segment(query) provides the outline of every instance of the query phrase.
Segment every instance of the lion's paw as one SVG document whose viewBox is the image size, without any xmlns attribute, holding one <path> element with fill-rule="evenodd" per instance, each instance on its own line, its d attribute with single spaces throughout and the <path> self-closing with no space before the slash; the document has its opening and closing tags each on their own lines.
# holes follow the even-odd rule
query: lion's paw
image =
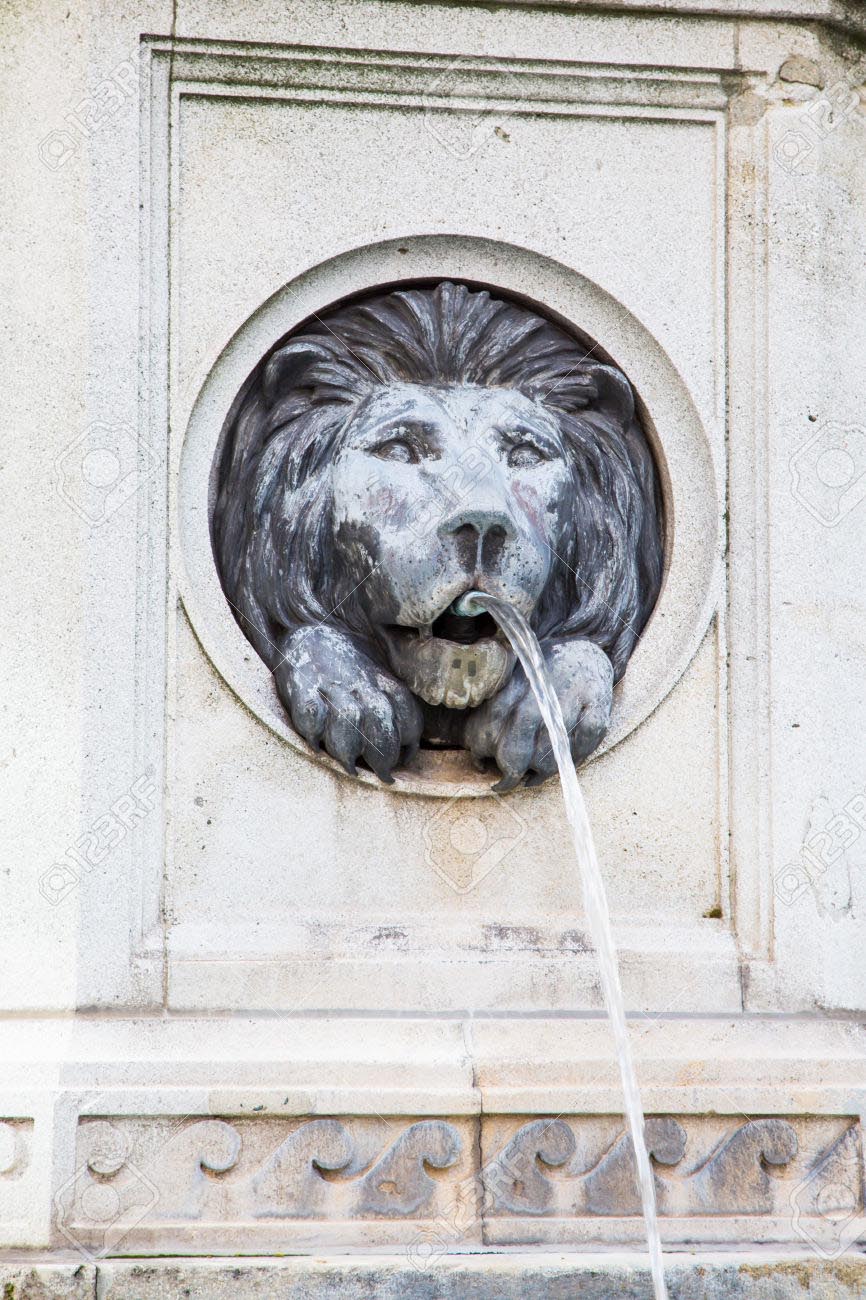
<svg viewBox="0 0 866 1300">
<path fill-rule="evenodd" d="M 274 672 L 279 695 L 290 714 L 294 727 L 315 749 L 323 748 L 352 775 L 357 775 L 357 763 L 360 758 L 386 783 L 393 783 L 392 771 L 399 763 L 409 763 L 417 751 L 423 726 L 421 708 L 407 687 L 373 663 L 350 637 L 330 627 L 303 628 L 289 636 L 280 648 L 282 657 Z"/>
<path fill-rule="evenodd" d="M 518 667 L 507 684 L 498 694 L 475 710 L 467 720 L 465 742 L 476 760 L 494 759 L 503 776 L 494 788 L 499 793 L 510 791 L 523 780 L 529 787 L 541 784 L 556 772 L 556 762 L 548 734 L 533 693 L 522 670 Z M 562 709 L 574 762 L 579 763 L 597 747 L 607 730 L 612 702 L 613 669 L 606 653 L 588 640 L 563 640 L 543 644 L 545 657 Z"/>
</svg>

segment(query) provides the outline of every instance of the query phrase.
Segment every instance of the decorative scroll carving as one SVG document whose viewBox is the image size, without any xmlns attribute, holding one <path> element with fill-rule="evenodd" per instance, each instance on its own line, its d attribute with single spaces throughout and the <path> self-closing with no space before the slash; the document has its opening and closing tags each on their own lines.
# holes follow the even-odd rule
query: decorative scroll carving
<svg viewBox="0 0 866 1300">
<path fill-rule="evenodd" d="M 866 1201 L 864 1194 L 863 1171 L 859 1125 L 853 1124 L 828 1148 L 819 1152 L 811 1162 L 809 1169 L 791 1199 L 799 1217 L 815 1216 L 831 1220 L 835 1217 L 841 1219 L 861 1209 Z"/>
<path fill-rule="evenodd" d="M 560 1119 L 553 1121 L 535 1120 L 522 1126 L 501 1152 L 489 1162 L 483 1176 L 491 1194 L 491 1209 L 494 1214 L 635 1217 L 642 1213 L 631 1137 L 622 1131 L 589 1168 L 580 1173 L 572 1168 L 576 1142 L 571 1124 Z M 653 1167 L 659 1215 L 682 1217 L 706 1215 L 768 1215 L 779 1209 L 779 1191 L 766 1167 L 789 1165 L 798 1154 L 797 1134 L 790 1122 L 779 1119 L 751 1120 L 724 1136 L 698 1165 L 689 1165 L 687 1158 L 687 1126 L 672 1117 L 648 1118 L 645 1130 Z M 553 1179 L 548 1172 L 557 1167 L 563 1171 Z"/>
<path fill-rule="evenodd" d="M 60 1233 L 75 1249 L 113 1254 L 130 1231 L 148 1217 L 160 1203 L 161 1189 L 147 1171 L 139 1166 L 133 1132 L 124 1121 L 96 1120 L 80 1124 L 79 1151 L 84 1159 L 71 1178 L 54 1194 L 54 1220 Z M 174 1170 L 175 1178 L 166 1181 L 168 1190 L 177 1185 L 178 1171 Z M 182 1176 L 188 1181 L 192 1172 L 187 1164 Z"/>
<path fill-rule="evenodd" d="M 575 1152 L 575 1137 L 569 1125 L 560 1120 L 535 1120 L 522 1127 L 499 1156 L 483 1170 L 484 1186 L 492 1204 L 500 1210 L 521 1214 L 542 1214 L 550 1207 L 553 1197 L 553 1188 L 544 1170 L 564 1166 Z"/>
<path fill-rule="evenodd" d="M 129 1134 L 115 1122 L 98 1121 L 84 1126 L 87 1170 L 97 1176 L 99 1186 L 121 1173 L 121 1183 L 128 1183 L 136 1201 L 152 1201 L 163 1219 L 194 1220 L 201 1217 L 211 1175 L 226 1173 L 238 1163 L 242 1145 L 240 1136 L 233 1126 L 222 1120 L 208 1119 L 187 1124 L 171 1131 L 159 1154 L 161 1165 L 170 1165 L 173 1176 L 151 1186 L 151 1177 L 136 1161 Z"/>
<path fill-rule="evenodd" d="M 157 1243 L 166 1224 L 176 1233 L 246 1225 L 244 1242 L 279 1226 L 287 1240 L 309 1240 L 310 1224 L 363 1222 L 378 1242 L 406 1240 L 414 1220 L 444 1225 L 450 1235 L 485 1230 L 493 1242 L 580 1240 L 588 1219 L 639 1219 L 640 1206 L 631 1141 L 618 1118 L 607 1116 L 536 1118 L 520 1123 L 505 1117 L 381 1121 L 368 1116 L 301 1120 L 248 1116 L 231 1121 L 203 1119 L 176 1125 L 164 1117 L 82 1121 L 79 1130 L 79 1167 L 55 1198 L 59 1228 L 70 1241 L 102 1249 L 131 1234 Z M 860 1124 L 819 1117 L 757 1119 L 733 1126 L 720 1117 L 651 1117 L 645 1122 L 660 1215 L 672 1222 L 712 1224 L 718 1241 L 722 1217 L 760 1217 L 774 1224 L 775 1239 L 791 1238 L 806 1222 L 823 1223 L 835 1212 L 859 1220 L 863 1204 Z M 481 1137 L 482 1162 L 473 1164 Z"/>
<path fill-rule="evenodd" d="M 96 1175 L 113 1176 L 127 1163 L 130 1150 L 130 1136 L 114 1123 L 106 1121 L 98 1121 L 84 1126 L 83 1131 L 87 1168 Z"/>
<path fill-rule="evenodd" d="M 275 1151 L 264 1166 L 251 1180 L 256 1206 L 256 1217 L 314 1217 L 321 1209 L 329 1187 L 321 1175 L 321 1170 L 334 1171 L 344 1170 L 350 1165 L 354 1152 L 354 1144 L 344 1125 L 335 1119 L 310 1121 L 288 1136 Z"/>
<path fill-rule="evenodd" d="M 206 1192 L 210 1182 L 209 1175 L 226 1173 L 236 1166 L 241 1152 L 242 1142 L 237 1130 L 222 1120 L 204 1120 L 182 1128 L 171 1142 L 173 1160 L 178 1164 L 180 1176 L 176 1182 L 161 1190 L 160 1201 L 160 1214 L 166 1217 L 197 1219 L 202 1215 Z"/>
<path fill-rule="evenodd" d="M 797 1155 L 798 1145 L 795 1131 L 791 1124 L 781 1119 L 763 1119 L 747 1122 L 724 1141 L 702 1167 L 690 1176 L 687 1183 L 689 1212 L 708 1214 L 768 1214 L 774 1209 L 773 1187 L 766 1166 L 785 1166 Z"/>
<path fill-rule="evenodd" d="M 425 1164 L 437 1169 L 445 1169 L 455 1164 L 460 1153 L 460 1139 L 455 1129 L 443 1120 L 420 1122 L 412 1125 L 362 1179 L 362 1190 L 358 1203 L 358 1212 L 389 1216 L 411 1214 L 421 1209 L 435 1190 L 435 1182 L 425 1170 Z"/>
<path fill-rule="evenodd" d="M 582 1181 L 586 1213 L 601 1215 L 637 1215 L 641 1213 L 641 1202 L 632 1140 L 629 1134 L 623 1133 Z M 657 1164 L 674 1167 L 683 1159 L 686 1147 L 686 1134 L 681 1124 L 673 1118 L 649 1118 L 645 1124 L 645 1137 L 649 1156 Z M 665 1186 L 656 1174 L 655 1182 L 659 1213 L 664 1213 Z"/>
</svg>

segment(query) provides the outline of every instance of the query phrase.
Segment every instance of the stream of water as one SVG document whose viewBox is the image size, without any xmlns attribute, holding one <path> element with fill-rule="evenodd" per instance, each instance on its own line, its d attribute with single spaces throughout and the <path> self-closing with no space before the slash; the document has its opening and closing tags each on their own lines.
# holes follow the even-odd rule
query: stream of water
<svg viewBox="0 0 866 1300">
<path fill-rule="evenodd" d="M 502 599 L 480 592 L 469 592 L 454 603 L 456 613 L 473 617 L 485 610 L 491 614 L 511 642 L 534 693 L 549 734 L 560 774 L 563 796 L 583 886 L 584 901 L 590 932 L 597 954 L 604 1000 L 614 1039 L 625 1102 L 625 1109 L 635 1154 L 651 1267 L 655 1300 L 668 1300 L 657 1219 L 653 1175 L 644 1137 L 644 1116 L 630 1047 L 616 952 L 608 905 L 589 820 L 570 751 L 569 741 L 559 701 L 548 675 L 539 642 L 521 614 Z"/>
</svg>

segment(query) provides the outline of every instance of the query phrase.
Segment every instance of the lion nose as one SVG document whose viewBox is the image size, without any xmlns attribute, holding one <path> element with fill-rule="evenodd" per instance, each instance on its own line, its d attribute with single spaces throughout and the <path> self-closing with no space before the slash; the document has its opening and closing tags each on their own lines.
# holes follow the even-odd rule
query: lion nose
<svg viewBox="0 0 866 1300">
<path fill-rule="evenodd" d="M 493 569 L 506 542 L 517 535 L 512 519 L 503 511 L 470 507 L 460 511 L 445 520 L 438 530 L 441 537 L 454 539 L 462 565 L 469 571 Z"/>
</svg>

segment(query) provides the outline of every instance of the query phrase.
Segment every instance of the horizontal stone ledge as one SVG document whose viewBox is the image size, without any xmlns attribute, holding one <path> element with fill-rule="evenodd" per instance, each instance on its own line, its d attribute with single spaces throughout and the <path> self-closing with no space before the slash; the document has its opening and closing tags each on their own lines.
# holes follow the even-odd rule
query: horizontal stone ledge
<svg viewBox="0 0 866 1300">
<path fill-rule="evenodd" d="M 463 1300 L 470 1294 L 474 1300 L 569 1300 L 579 1293 L 582 1300 L 651 1300 L 652 1290 L 646 1259 L 637 1253 L 585 1254 L 533 1253 L 445 1255 L 426 1264 L 404 1252 L 388 1255 L 350 1255 L 289 1258 L 114 1260 L 93 1264 L 0 1260 L 0 1282 L 14 1298 L 56 1297 L 67 1300 L 172 1300 L 187 1295 L 202 1300 L 266 1300 L 303 1296 L 305 1300 Z M 740 1251 L 727 1253 L 669 1253 L 665 1262 L 670 1300 L 814 1300 L 818 1296 L 841 1300 L 858 1300 L 866 1291 L 866 1258 L 857 1254 L 826 1262 L 808 1253 Z"/>
<path fill-rule="evenodd" d="M 750 0 L 594 0 L 593 8 L 627 15 L 636 11 L 645 16 L 693 18 L 697 17 L 734 20 L 785 21 L 813 22 L 834 28 L 862 34 L 866 29 L 866 19 L 857 0 Z M 566 10 L 585 8 L 585 0 L 502 0 L 503 5 L 544 5 Z M 480 3 L 484 0 L 468 0 L 469 4 Z"/>
<path fill-rule="evenodd" d="M 621 1108 L 621 1086 L 609 1028 L 604 1018 L 438 1018 L 278 1017 L 75 1017 L 8 1020 L 3 1027 L 5 1051 L 0 1071 L 5 1116 L 28 1115 L 54 1097 L 81 1093 L 83 1113 L 312 1114 L 428 1114 L 603 1112 Z M 710 1019 L 638 1018 L 630 1021 L 630 1035 L 647 1112 L 804 1113 L 855 1114 L 866 1107 L 866 1029 L 849 1020 L 729 1018 Z"/>
</svg>

